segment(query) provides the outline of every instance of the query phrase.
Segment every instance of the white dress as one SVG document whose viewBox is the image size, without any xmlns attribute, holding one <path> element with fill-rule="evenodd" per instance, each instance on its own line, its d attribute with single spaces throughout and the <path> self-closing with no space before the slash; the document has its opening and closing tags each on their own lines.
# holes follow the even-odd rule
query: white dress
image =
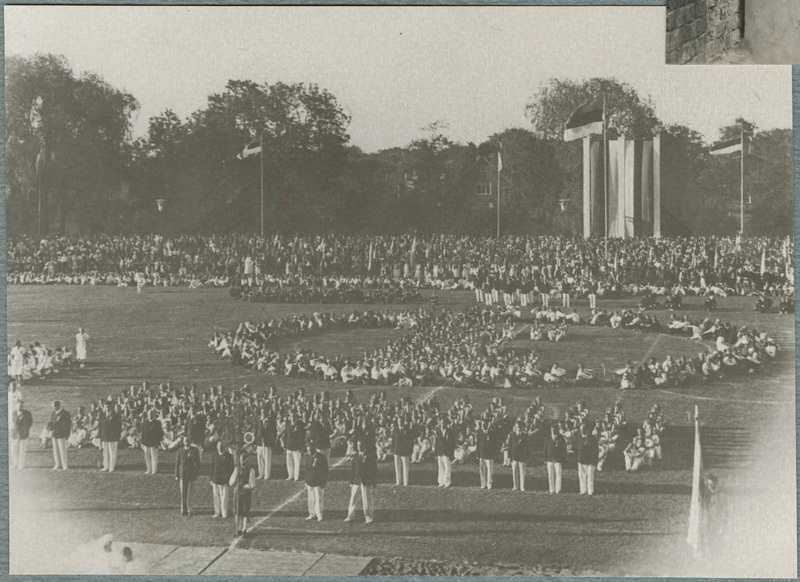
<svg viewBox="0 0 800 582">
<path fill-rule="evenodd" d="M 85 361 L 87 357 L 87 344 L 86 342 L 89 338 L 88 334 L 79 332 L 76 336 L 76 359 L 80 361 Z"/>
</svg>

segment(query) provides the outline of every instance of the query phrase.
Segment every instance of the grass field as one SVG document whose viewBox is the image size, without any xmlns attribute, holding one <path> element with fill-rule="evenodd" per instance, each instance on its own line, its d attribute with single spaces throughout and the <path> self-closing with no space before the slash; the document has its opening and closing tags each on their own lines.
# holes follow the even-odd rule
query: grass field
<svg viewBox="0 0 800 582">
<path fill-rule="evenodd" d="M 305 497 L 301 484 L 286 482 L 282 459 L 277 459 L 276 480 L 260 484 L 254 498 L 255 530 L 238 547 L 319 551 L 413 561 L 438 559 L 471 566 L 457 573 L 492 573 L 491 566 L 519 568 L 520 573 L 598 572 L 608 574 L 681 574 L 690 491 L 693 432 L 689 414 L 699 404 L 705 432 L 706 465 L 738 494 L 760 498 L 765 490 L 777 495 L 794 488 L 794 336 L 792 318 L 752 313 L 753 298 L 722 298 L 716 317 L 770 331 L 782 346 L 780 358 L 767 373 L 736 380 L 660 390 L 623 391 L 597 386 L 528 390 L 466 390 L 449 387 L 390 388 L 392 397 L 437 398 L 445 405 L 467 393 L 479 411 L 495 396 L 504 395 L 512 411 L 522 411 L 535 396 L 541 396 L 553 418 L 579 400 L 585 400 L 594 417 L 620 399 L 630 420 L 640 421 L 654 403 L 661 404 L 669 428 L 664 438 L 664 463 L 633 475 L 612 467 L 598 476 L 598 495 L 590 499 L 577 496 L 577 470 L 571 465 L 565 472 L 565 495 L 546 495 L 546 471 L 539 461 L 528 470 L 529 493 L 512 493 L 508 469 L 497 469 L 495 492 L 479 490 L 476 465 L 455 468 L 453 489 L 440 491 L 435 485 L 436 463 L 412 466 L 412 488 L 394 488 L 393 467 L 382 465 L 375 524 L 343 524 L 348 492 L 345 467 L 337 457 L 326 494 L 326 521 L 305 523 Z M 49 402 L 58 398 L 69 411 L 141 381 L 187 383 L 264 388 L 342 391 L 342 385 L 259 375 L 220 361 L 206 346 L 212 331 L 232 329 L 241 321 L 320 311 L 349 312 L 355 306 L 250 304 L 231 301 L 226 290 L 149 289 L 138 295 L 134 289 L 70 287 L 10 287 L 8 291 L 8 342 L 42 340 L 50 346 L 72 345 L 79 325 L 90 333 L 88 368 L 24 386 L 25 401 L 34 416 L 36 435 L 49 415 Z M 211 519 L 211 491 L 201 476 L 195 495 L 196 517 L 180 518 L 172 454 L 163 454 L 158 476 L 145 476 L 141 452 L 121 449 L 117 474 L 98 474 L 99 450 L 71 451 L 71 471 L 51 471 L 52 453 L 32 442 L 28 454 L 30 469 L 10 474 L 12 571 L 28 571 L 42 564 L 28 561 L 26 549 L 44 532 L 66 546 L 113 533 L 115 539 L 195 545 L 223 545 L 231 541 L 233 524 Z M 696 353 L 705 346 L 672 336 L 584 328 L 572 328 L 565 342 L 536 344 L 543 361 L 610 369 L 630 360 Z M 309 347 L 324 353 L 356 355 L 386 342 L 396 331 L 374 330 L 307 337 L 286 347 Z M 782 440 L 773 458 L 791 469 L 792 481 L 759 479 L 760 446 Z M 440 306 L 457 308 L 472 301 L 472 294 L 455 292 L 442 296 Z M 698 317 L 702 314 L 696 301 L 689 299 L 685 311 Z M 358 387 L 359 399 L 381 388 Z M 635 305 L 633 300 L 603 304 L 615 308 Z M 514 349 L 531 349 L 530 342 L 518 341 Z M 664 323 L 670 312 L 656 312 Z M 578 311 L 587 314 L 586 304 L 577 304 Z"/>
</svg>

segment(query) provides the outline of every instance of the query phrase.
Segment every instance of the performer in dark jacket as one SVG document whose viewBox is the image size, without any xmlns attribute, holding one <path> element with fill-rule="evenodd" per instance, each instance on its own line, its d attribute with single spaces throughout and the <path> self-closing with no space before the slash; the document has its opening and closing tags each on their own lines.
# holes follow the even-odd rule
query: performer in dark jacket
<svg viewBox="0 0 800 582">
<path fill-rule="evenodd" d="M 370 446 L 363 436 L 360 436 L 356 442 L 351 469 L 351 493 L 348 513 L 345 522 L 354 522 L 357 509 L 357 498 L 360 489 L 365 519 L 365 523 L 371 523 L 374 517 L 373 496 L 374 487 L 377 483 L 377 452 L 374 446 Z"/>
<path fill-rule="evenodd" d="M 161 421 L 157 418 L 155 409 L 149 409 L 147 418 L 142 425 L 142 432 L 141 441 L 144 453 L 146 468 L 145 474 L 156 475 L 158 468 L 158 450 L 164 437 L 163 427 Z"/>
<path fill-rule="evenodd" d="M 18 400 L 16 410 L 12 412 L 10 430 L 10 444 L 11 452 L 10 468 L 24 469 L 25 465 L 27 442 L 33 422 L 32 416 L 30 412 L 24 408 L 24 404 L 22 400 Z"/>
<path fill-rule="evenodd" d="M 513 487 L 513 491 L 525 491 L 525 473 L 528 459 L 530 454 L 529 445 L 529 436 L 522 431 L 522 422 L 518 420 L 508 438 L 508 450 L 512 465 Z"/>
<path fill-rule="evenodd" d="M 451 429 L 445 425 L 445 419 L 440 416 L 435 435 L 434 454 L 436 455 L 438 464 L 438 486 L 446 488 L 451 487 L 451 470 L 455 447 L 453 433 Z"/>
<path fill-rule="evenodd" d="M 252 503 L 252 497 L 256 484 L 256 469 L 250 461 L 247 450 L 240 452 L 239 467 L 236 473 L 235 484 L 237 488 L 237 536 L 244 536 L 246 532 Z"/>
<path fill-rule="evenodd" d="M 269 406 L 262 407 L 261 416 L 257 428 L 256 434 L 257 460 L 259 476 L 262 480 L 270 479 L 273 449 L 277 441 L 277 427 L 275 415 Z"/>
<path fill-rule="evenodd" d="M 562 477 L 563 463 L 566 463 L 567 450 L 566 438 L 559 432 L 557 423 L 553 423 L 550 428 L 550 433 L 544 438 L 544 459 L 547 467 L 549 484 L 549 492 L 552 494 L 557 494 L 561 492 L 562 486 Z"/>
<path fill-rule="evenodd" d="M 50 424 L 52 428 L 53 451 L 55 463 L 53 469 L 60 469 L 67 470 L 68 466 L 67 451 L 67 440 L 70 436 L 72 423 L 70 414 L 62 408 L 60 401 L 54 401 L 52 405 L 54 411 L 51 415 Z"/>
<path fill-rule="evenodd" d="M 324 501 L 324 490 L 328 480 L 329 467 L 327 458 L 319 449 L 314 442 L 310 442 L 308 448 L 308 453 L 306 473 L 306 485 L 308 493 L 308 508 L 309 514 L 307 520 L 317 519 L 319 521 L 323 521 Z"/>
<path fill-rule="evenodd" d="M 304 423 L 298 419 L 296 414 L 292 412 L 286 424 L 286 462 L 288 475 L 287 480 L 299 481 L 300 470 L 302 458 L 302 453 L 306 446 L 306 431 Z"/>
<path fill-rule="evenodd" d="M 226 519 L 228 512 L 228 504 L 230 487 L 229 482 L 234 470 L 234 460 L 233 456 L 225 447 L 221 441 L 217 441 L 216 452 L 212 455 L 209 480 L 212 488 L 214 508 L 214 513 L 213 518 L 221 517 Z"/>
<path fill-rule="evenodd" d="M 411 457 L 413 450 L 415 435 L 411 428 L 407 425 L 404 417 L 401 414 L 397 419 L 396 423 L 392 430 L 391 441 L 392 452 L 394 457 L 394 461 L 396 480 L 396 485 L 408 486 L 409 482 L 409 472 Z"/>
<path fill-rule="evenodd" d="M 191 496 L 192 486 L 198 475 L 199 465 L 199 453 L 196 447 L 192 446 L 188 436 L 182 437 L 182 446 L 178 451 L 176 460 L 175 477 L 179 482 L 181 497 L 181 515 L 191 515 Z"/>
<path fill-rule="evenodd" d="M 109 398 L 103 405 L 103 409 L 100 414 L 99 425 L 99 434 L 103 456 L 103 465 L 102 472 L 113 472 L 116 464 L 118 445 L 121 438 L 122 424 L 120 415 L 117 411 L 114 402 Z"/>
<path fill-rule="evenodd" d="M 330 465 L 331 443 L 330 437 L 332 432 L 330 422 L 326 419 L 321 410 L 318 410 L 315 414 L 314 420 L 311 423 L 308 433 L 308 441 L 314 444 L 317 450 L 323 454 Z"/>
<path fill-rule="evenodd" d="M 580 488 L 580 494 L 594 495 L 594 477 L 599 455 L 599 446 L 598 439 L 592 433 L 593 426 L 589 423 L 584 422 L 580 427 L 580 434 L 578 440 L 577 457 L 578 455 L 578 468 Z"/>
<path fill-rule="evenodd" d="M 480 419 L 477 421 L 476 440 L 476 455 L 478 459 L 481 489 L 492 489 L 493 466 L 496 455 L 496 445 L 494 442 L 496 435 L 488 430 L 485 419 Z"/>
</svg>

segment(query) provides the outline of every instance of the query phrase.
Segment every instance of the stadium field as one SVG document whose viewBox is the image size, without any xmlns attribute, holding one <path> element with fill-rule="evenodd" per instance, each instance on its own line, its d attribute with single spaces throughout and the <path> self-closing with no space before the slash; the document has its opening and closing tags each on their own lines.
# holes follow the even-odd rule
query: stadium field
<svg viewBox="0 0 800 582">
<path fill-rule="evenodd" d="M 722 298 L 715 318 L 768 331 L 781 345 L 780 357 L 762 373 L 737 379 L 661 389 L 622 391 L 607 385 L 537 389 L 461 389 L 450 386 L 418 387 L 352 387 L 359 400 L 386 389 L 390 398 L 438 399 L 445 406 L 467 395 L 479 411 L 493 398 L 503 397 L 512 412 L 521 414 L 533 398 L 540 396 L 554 419 L 582 399 L 595 419 L 619 399 L 630 422 L 639 424 L 654 403 L 661 406 L 667 428 L 663 437 L 664 462 L 636 473 L 626 473 L 617 458 L 598 476 L 596 497 L 579 497 L 575 463 L 566 467 L 564 495 L 548 496 L 546 471 L 538 451 L 528 471 L 527 493 L 512 492 L 510 469 L 497 467 L 494 491 L 479 490 L 476 464 L 454 467 L 453 489 L 437 489 L 435 461 L 412 466 L 410 488 L 395 487 L 392 464 L 381 464 L 375 524 L 345 523 L 349 468 L 340 451 L 333 451 L 331 482 L 326 491 L 326 520 L 306 523 L 306 499 L 302 484 L 285 481 L 286 472 L 280 455 L 274 465 L 274 480 L 259 482 L 254 499 L 254 532 L 237 543 L 242 548 L 324 552 L 375 557 L 373 573 L 390 573 L 655 574 L 681 574 L 686 553 L 685 537 L 691 487 L 694 407 L 698 404 L 706 437 L 705 461 L 733 495 L 756 495 L 772 489 L 771 502 L 781 499 L 785 484 L 758 479 L 759 446 L 773 438 L 785 439 L 779 459 L 794 464 L 794 337 L 792 316 L 753 313 L 753 298 Z M 233 329 L 241 322 L 317 311 L 396 310 L 431 306 L 275 305 L 234 302 L 225 289 L 147 289 L 139 295 L 133 288 L 12 286 L 8 288 L 8 340 L 72 346 L 79 325 L 90 333 L 88 367 L 23 386 L 24 401 L 34 417 L 33 436 L 38 435 L 49 414 L 50 401 L 58 398 L 69 412 L 140 382 L 195 383 L 202 391 L 220 383 L 230 390 L 247 384 L 257 391 L 273 385 L 281 392 L 302 387 L 311 392 L 330 390 L 335 397 L 346 389 L 340 384 L 260 375 L 219 360 L 207 346 L 212 332 Z M 208 479 L 200 476 L 194 494 L 194 515 L 187 519 L 179 515 L 179 493 L 174 478 L 174 453 L 161 454 L 158 476 L 145 476 L 142 452 L 122 449 L 115 474 L 98 473 L 99 449 L 70 450 L 70 471 L 51 471 L 52 454 L 32 439 L 28 451 L 28 469 L 11 473 L 11 562 L 22 564 L 30 550 L 46 543 L 66 549 L 109 533 L 120 540 L 188 545 L 227 545 L 233 541 L 233 521 L 214 520 Z M 513 350 L 538 349 L 543 361 L 572 369 L 580 362 L 599 371 L 648 358 L 692 354 L 708 346 L 673 336 L 581 327 L 570 328 L 567 338 L 558 343 L 514 341 Z M 388 341 L 396 330 L 365 330 L 306 337 L 283 348 L 311 348 L 327 354 L 357 356 Z M 438 308 L 459 309 L 474 302 L 471 292 L 441 293 Z M 705 318 L 697 299 L 688 298 L 683 313 Z M 602 309 L 635 307 L 636 299 L 601 302 Z M 655 312 L 663 324 L 671 313 L 662 309 Z M 582 316 L 589 314 L 585 301 L 575 307 Z"/>
</svg>

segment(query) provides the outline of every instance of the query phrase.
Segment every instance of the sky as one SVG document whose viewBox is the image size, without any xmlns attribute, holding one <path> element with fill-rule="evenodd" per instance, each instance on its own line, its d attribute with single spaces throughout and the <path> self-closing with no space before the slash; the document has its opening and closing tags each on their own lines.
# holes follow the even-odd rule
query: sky
<svg viewBox="0 0 800 582">
<path fill-rule="evenodd" d="M 712 142 L 719 138 L 718 130 L 741 116 L 755 122 L 762 129 L 791 128 L 791 66 L 665 65 L 665 7 L 209 7 L 123 6 L 4 6 L 6 54 L 30 56 L 38 52 L 64 54 L 75 70 L 93 72 L 137 98 L 141 106 L 133 125 L 133 137 L 145 135 L 149 118 L 170 108 L 183 118 L 205 105 L 209 94 L 221 92 L 229 79 L 316 83 L 332 92 L 352 119 L 349 129 L 351 143 L 368 152 L 404 145 L 425 134 L 421 129 L 435 120 L 449 124 L 448 137 L 457 141 L 478 143 L 510 127 L 530 127 L 524 109 L 541 85 L 552 77 L 577 80 L 609 75 L 634 86 L 642 96 L 651 96 L 661 121 L 687 125 Z"/>
</svg>

